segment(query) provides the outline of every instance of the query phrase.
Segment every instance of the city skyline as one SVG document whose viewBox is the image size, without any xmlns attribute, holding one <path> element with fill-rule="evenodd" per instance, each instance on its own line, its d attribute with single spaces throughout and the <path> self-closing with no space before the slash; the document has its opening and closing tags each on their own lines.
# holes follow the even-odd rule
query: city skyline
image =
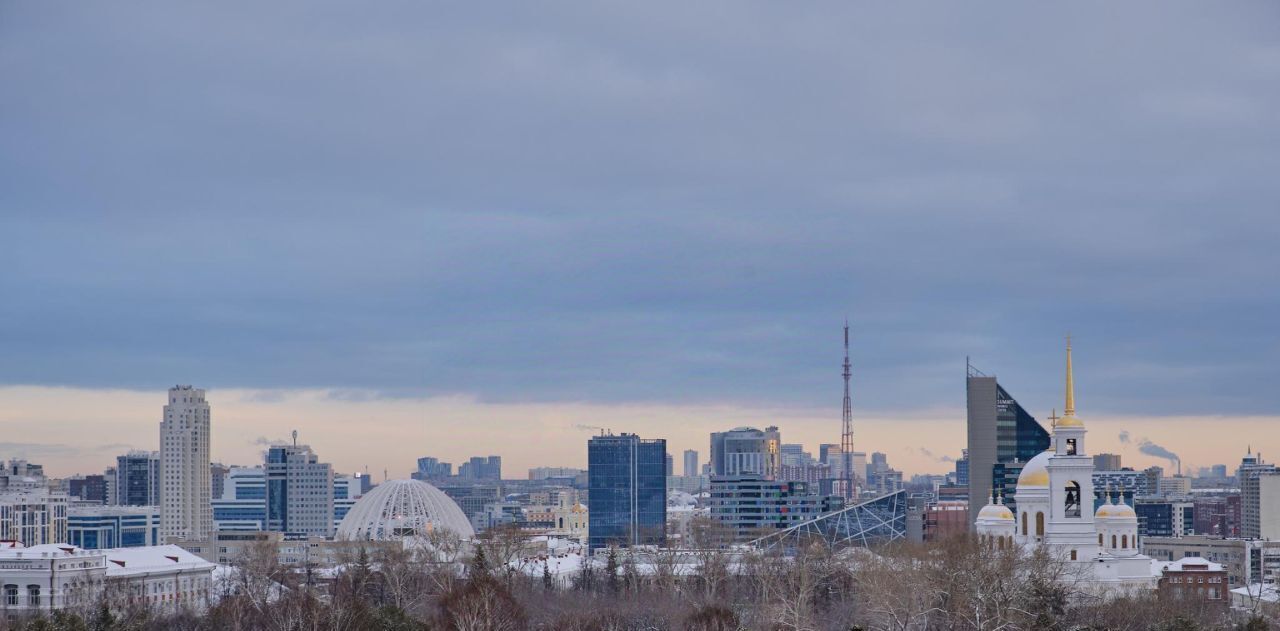
<svg viewBox="0 0 1280 631">
<path fill-rule="evenodd" d="M 0 13 L 0 628 L 402 629 L 1280 628 L 1280 607 L 1280 374 L 1280 4 L 1153 1 L 978 5 L 942 2 L 374 3 L 7 2 Z"/>
<path fill-rule="evenodd" d="M 839 419 L 823 408 L 746 408 L 728 405 L 689 407 L 666 406 L 532 405 L 485 403 L 463 398 L 383 399 L 353 396 L 353 392 L 206 390 L 215 413 L 212 425 L 212 459 L 227 465 L 254 466 L 272 444 L 289 444 L 289 432 L 297 428 L 325 462 L 332 462 L 335 472 L 368 471 L 379 482 L 386 467 L 390 478 L 408 477 L 419 457 L 431 455 L 458 465 L 473 455 L 492 454 L 503 456 L 506 477 L 521 478 L 529 467 L 566 466 L 585 468 L 585 440 L 598 433 L 581 427 L 607 416 L 618 420 L 604 424 L 615 433 L 638 431 L 667 439 L 673 455 L 692 447 L 706 460 L 709 454 L 709 433 L 746 425 L 761 429 L 777 423 L 785 443 L 800 443 L 815 453 L 820 442 L 838 442 Z M 100 471 L 129 449 L 155 450 L 143 440 L 153 440 L 161 413 L 153 392 L 115 390 L 106 392 L 61 389 L 0 387 L 0 398 L 21 403 L 21 412 L 0 408 L 0 422 L 37 422 L 58 440 L 42 445 L 0 442 L 5 457 L 24 457 L 59 475 Z M 1089 415 L 1090 441 L 1096 451 L 1121 454 L 1127 467 L 1161 466 L 1172 473 L 1170 460 L 1141 452 L 1141 441 L 1147 439 L 1181 455 L 1186 474 L 1217 463 L 1233 467 L 1250 443 L 1247 436 L 1264 436 L 1273 418 L 1261 417 L 1236 421 L 1252 427 L 1239 446 L 1221 441 L 1213 425 L 1198 417 L 1114 417 Z M 891 466 L 910 474 L 950 472 L 965 443 L 964 408 L 913 415 L 855 414 L 855 448 L 862 452 L 880 451 L 888 454 Z M 136 437 L 136 442 L 101 442 L 92 432 L 95 422 L 73 420 L 94 410 L 120 437 Z M 488 441 L 432 430 L 453 418 L 465 418 Z M 355 419 L 381 418 L 380 432 L 371 432 Z M 1267 454 L 1265 441 L 1253 440 L 1253 449 Z M 1037 420 L 1048 425 L 1048 412 L 1036 414 Z M 292 422 L 290 418 L 310 418 L 310 422 Z"/>
</svg>

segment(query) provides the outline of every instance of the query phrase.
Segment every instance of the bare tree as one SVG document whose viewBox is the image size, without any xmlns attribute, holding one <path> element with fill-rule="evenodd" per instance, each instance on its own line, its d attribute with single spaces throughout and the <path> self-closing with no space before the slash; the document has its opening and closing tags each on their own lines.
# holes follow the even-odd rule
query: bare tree
<svg viewBox="0 0 1280 631">
<path fill-rule="evenodd" d="M 526 618 L 523 610 L 504 584 L 492 576 L 484 575 L 469 579 L 465 584 L 461 584 L 453 591 L 445 595 L 440 604 L 441 619 L 446 628 L 458 631 L 513 631 L 524 628 Z"/>
<path fill-rule="evenodd" d="M 703 601 L 710 602 L 720 597 L 723 584 L 729 577 L 729 559 L 728 548 L 733 542 L 733 530 L 720 521 L 706 516 L 700 516 L 692 518 L 689 525 L 689 538 L 690 552 L 696 562 L 696 577 L 701 588 Z"/>
</svg>

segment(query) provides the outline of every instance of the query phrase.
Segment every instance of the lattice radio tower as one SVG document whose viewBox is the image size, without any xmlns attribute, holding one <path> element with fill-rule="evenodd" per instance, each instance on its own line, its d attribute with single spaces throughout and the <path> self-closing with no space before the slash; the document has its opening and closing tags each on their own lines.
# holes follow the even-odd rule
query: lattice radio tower
<svg viewBox="0 0 1280 631">
<path fill-rule="evenodd" d="M 849 357 L 849 328 L 847 318 L 844 328 L 844 357 L 842 374 L 844 382 L 841 447 L 842 477 L 842 495 L 847 499 L 856 499 L 856 475 L 853 469 L 853 426 L 850 391 L 851 365 Z"/>
</svg>

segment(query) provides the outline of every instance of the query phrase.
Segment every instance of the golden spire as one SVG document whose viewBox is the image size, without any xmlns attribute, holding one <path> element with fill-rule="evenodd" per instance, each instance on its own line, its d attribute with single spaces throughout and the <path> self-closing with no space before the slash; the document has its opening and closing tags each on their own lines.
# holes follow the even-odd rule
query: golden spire
<svg viewBox="0 0 1280 631">
<path fill-rule="evenodd" d="M 1067 428 L 1082 429 L 1084 424 L 1075 416 L 1074 385 L 1070 336 L 1068 334 L 1067 341 L 1065 395 L 1065 405 L 1062 418 L 1056 420 L 1054 430 Z"/>
<path fill-rule="evenodd" d="M 1069 333 L 1067 337 L 1066 356 L 1066 376 L 1064 417 L 1075 417 L 1074 388 L 1071 352 L 1071 342 Z"/>
</svg>

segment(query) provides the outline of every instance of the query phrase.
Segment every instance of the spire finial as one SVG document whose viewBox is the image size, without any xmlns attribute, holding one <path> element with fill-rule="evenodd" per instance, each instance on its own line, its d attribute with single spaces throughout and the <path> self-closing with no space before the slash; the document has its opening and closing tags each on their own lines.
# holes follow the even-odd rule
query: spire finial
<svg viewBox="0 0 1280 631">
<path fill-rule="evenodd" d="M 1068 333 L 1066 340 L 1066 371 L 1065 398 L 1064 417 L 1073 417 L 1075 412 L 1074 395 L 1074 387 L 1071 352 L 1071 337 Z"/>
</svg>

